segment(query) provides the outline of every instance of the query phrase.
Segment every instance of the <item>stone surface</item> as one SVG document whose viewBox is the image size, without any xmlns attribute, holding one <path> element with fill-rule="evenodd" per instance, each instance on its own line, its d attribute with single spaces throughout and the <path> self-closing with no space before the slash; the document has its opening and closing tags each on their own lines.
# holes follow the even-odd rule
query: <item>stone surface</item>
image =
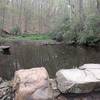
<svg viewBox="0 0 100 100">
<path fill-rule="evenodd" d="M 100 100 L 100 92 L 90 92 L 92 93 L 84 94 L 68 94 L 64 95 L 62 94 L 60 95 L 56 98 L 53 100 Z"/>
<path fill-rule="evenodd" d="M 0 100 L 13 100 L 13 95 L 14 97 L 13 93 L 11 83 L 10 81 L 5 81 L 1 79 L 3 78 L 0 78 Z"/>
<path fill-rule="evenodd" d="M 57 87 L 57 83 L 55 79 L 50 79 L 49 81 L 52 89 L 52 93 L 53 97 L 54 98 L 59 96 L 61 92 L 59 91 Z"/>
<path fill-rule="evenodd" d="M 100 69 L 100 64 L 84 64 L 84 65 L 79 67 L 79 69 Z"/>
<path fill-rule="evenodd" d="M 50 94 L 49 80 L 48 82 L 49 77 L 47 72 L 45 68 L 41 67 L 41 68 L 25 69 L 17 71 L 16 71 L 14 79 L 14 83 L 13 87 L 16 89 L 16 93 L 15 100 L 50 100 L 52 97 Z"/>
<path fill-rule="evenodd" d="M 68 93 L 66 92 L 75 93 L 88 93 L 94 90 L 97 91 L 99 91 L 100 89 L 100 65 L 96 64 L 98 65 L 94 64 L 86 64 L 82 66 L 78 69 L 79 68 L 73 69 L 69 69 L 61 70 L 56 73 L 56 78 L 58 85 L 58 89 L 63 93 Z"/>
</svg>

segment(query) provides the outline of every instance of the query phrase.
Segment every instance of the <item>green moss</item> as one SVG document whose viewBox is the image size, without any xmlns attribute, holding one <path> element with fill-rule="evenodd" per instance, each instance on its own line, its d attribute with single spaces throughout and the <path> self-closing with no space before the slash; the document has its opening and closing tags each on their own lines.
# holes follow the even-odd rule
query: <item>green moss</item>
<svg viewBox="0 0 100 100">
<path fill-rule="evenodd" d="M 13 35 L 5 37 L 0 37 L 0 42 L 6 42 L 20 40 L 50 40 L 50 38 L 48 34 L 34 34 L 30 35 L 19 35 L 13 36 Z"/>
<path fill-rule="evenodd" d="M 43 34 L 35 34 L 31 35 L 21 35 L 15 36 L 15 39 L 17 39 L 24 40 L 22 39 L 27 40 L 48 40 L 49 38 L 49 36 L 45 34 L 41 35 Z"/>
</svg>

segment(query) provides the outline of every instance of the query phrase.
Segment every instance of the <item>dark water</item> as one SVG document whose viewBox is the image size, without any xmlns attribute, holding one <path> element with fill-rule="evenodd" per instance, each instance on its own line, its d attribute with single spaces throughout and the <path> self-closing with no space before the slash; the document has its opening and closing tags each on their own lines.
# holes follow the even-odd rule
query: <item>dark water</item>
<svg viewBox="0 0 100 100">
<path fill-rule="evenodd" d="M 12 45 L 10 50 L 11 52 L 11 54 L 10 55 L 6 55 L 2 53 L 0 53 L 0 76 L 6 79 L 11 79 L 13 76 L 15 71 L 19 69 L 38 67 L 44 66 L 48 71 L 50 75 L 50 77 L 54 77 L 57 70 L 64 68 L 70 68 L 77 67 L 86 63 L 100 63 L 100 47 L 96 48 L 92 47 L 86 47 L 74 46 L 56 45 L 51 45 L 37 46 L 30 44 L 25 45 L 19 44 L 15 44 L 13 45 Z"/>
</svg>

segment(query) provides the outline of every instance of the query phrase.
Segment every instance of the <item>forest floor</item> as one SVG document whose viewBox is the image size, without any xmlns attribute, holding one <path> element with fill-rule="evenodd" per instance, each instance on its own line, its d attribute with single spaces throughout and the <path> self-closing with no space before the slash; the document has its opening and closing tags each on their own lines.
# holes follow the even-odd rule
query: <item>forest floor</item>
<svg viewBox="0 0 100 100">
<path fill-rule="evenodd" d="M 25 44 L 29 43 L 33 43 L 39 45 L 52 44 L 60 44 L 63 42 L 57 42 L 51 39 L 49 35 L 47 34 L 31 34 L 27 35 L 10 35 L 0 36 L 0 44 L 8 43 L 15 42 L 25 43 Z"/>
<path fill-rule="evenodd" d="M 0 36 L 0 41 L 8 41 L 21 40 L 49 40 L 50 38 L 50 36 L 46 34 L 30 34 L 32 35 L 28 34 L 30 35 L 12 35 Z"/>
</svg>

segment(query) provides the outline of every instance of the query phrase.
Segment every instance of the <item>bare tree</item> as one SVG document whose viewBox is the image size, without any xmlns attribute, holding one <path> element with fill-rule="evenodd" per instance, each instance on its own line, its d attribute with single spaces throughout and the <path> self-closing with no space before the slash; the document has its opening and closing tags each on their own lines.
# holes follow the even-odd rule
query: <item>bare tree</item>
<svg viewBox="0 0 100 100">
<path fill-rule="evenodd" d="M 100 0 L 96 0 L 97 4 L 97 12 L 100 16 Z"/>
</svg>

